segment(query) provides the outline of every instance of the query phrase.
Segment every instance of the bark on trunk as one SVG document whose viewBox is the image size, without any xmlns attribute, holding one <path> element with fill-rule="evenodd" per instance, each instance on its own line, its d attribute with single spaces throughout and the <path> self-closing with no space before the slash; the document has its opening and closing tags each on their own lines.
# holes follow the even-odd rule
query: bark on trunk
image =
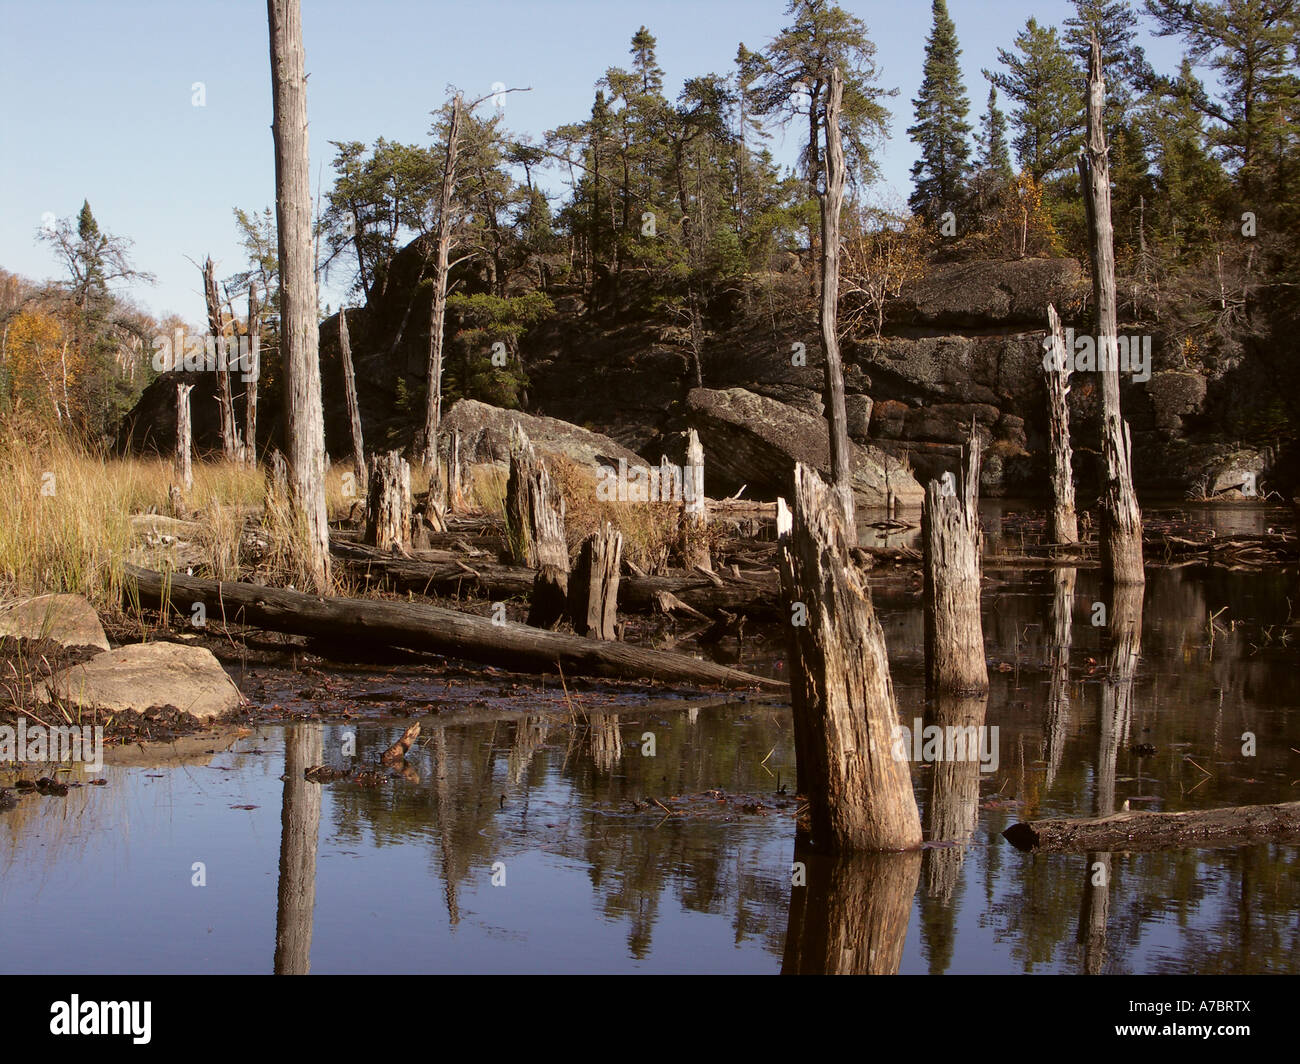
<svg viewBox="0 0 1300 1064">
<path fill-rule="evenodd" d="M 463 471 L 460 449 L 460 434 L 458 429 L 454 429 L 449 433 L 447 455 L 447 510 L 451 513 L 461 512 L 466 508 L 465 489 L 463 478 Z"/>
<path fill-rule="evenodd" d="M 404 549 L 410 545 L 412 507 L 409 464 L 394 450 L 375 457 L 372 465 L 368 490 L 364 542 L 383 551 L 390 551 L 394 546 Z"/>
<path fill-rule="evenodd" d="M 819 848 L 837 851 L 904 850 L 920 845 L 922 836 L 908 762 L 893 756 L 897 709 L 890 677 L 883 633 L 872 606 L 868 587 L 848 560 L 849 528 L 836 495 L 811 468 L 796 465 L 793 514 L 778 518 L 780 566 L 783 594 L 789 614 L 789 657 L 799 791 L 808 798 L 812 837 Z"/>
<path fill-rule="evenodd" d="M 281 283 L 281 334 L 285 405 L 285 436 L 291 501 L 300 530 L 291 546 L 302 577 L 323 594 L 329 587 L 329 535 L 325 490 L 325 448 L 319 360 L 319 321 L 313 255 L 305 64 L 299 0 L 268 0 L 275 154 L 278 243 Z"/>
<path fill-rule="evenodd" d="M 210 334 L 213 338 L 218 386 L 219 425 L 224 459 L 231 462 L 237 461 L 239 457 L 239 444 L 238 431 L 235 421 L 228 360 L 231 346 L 238 341 L 233 335 L 228 343 L 225 334 L 213 260 L 208 256 L 202 269 Z"/>
<path fill-rule="evenodd" d="M 604 676 L 664 683 L 715 684 L 727 687 L 786 691 L 786 683 L 749 674 L 683 654 L 590 639 L 513 624 L 497 625 L 487 618 L 421 604 L 317 596 L 245 583 L 212 581 L 126 566 L 128 596 L 133 591 L 149 606 L 166 604 L 188 616 L 195 602 L 204 602 L 210 615 L 277 631 L 411 649 L 492 664 L 519 671 L 550 673 L 561 668 L 566 676 Z"/>
<path fill-rule="evenodd" d="M 423 461 L 426 469 L 437 470 L 437 444 L 440 425 L 442 386 L 443 340 L 448 282 L 448 260 L 452 237 L 452 201 L 455 187 L 462 100 L 460 93 L 453 97 L 439 206 L 434 287 L 431 306 L 426 411 L 423 435 Z"/>
<path fill-rule="evenodd" d="M 855 506 L 852 485 L 852 459 L 848 440 L 842 366 L 837 332 L 840 236 L 840 218 L 844 194 L 845 160 L 839 123 L 842 106 L 843 83 L 840 71 L 837 66 L 831 73 L 824 119 L 826 142 L 825 165 L 825 190 L 820 197 L 821 206 L 822 256 L 820 312 L 819 316 L 824 362 L 826 416 L 828 424 L 832 482 L 845 516 L 847 540 L 850 545 L 856 544 Z"/>
<path fill-rule="evenodd" d="M 611 640 L 616 639 L 617 608 L 623 540 L 622 534 L 607 522 L 601 530 L 588 536 L 582 543 L 576 567 L 569 580 L 569 615 L 576 634 L 596 639 Z"/>
<path fill-rule="evenodd" d="M 922 519 L 927 690 L 932 694 L 978 695 L 988 691 L 988 676 L 980 610 L 980 589 L 982 536 L 978 512 L 978 488 L 981 459 L 979 438 L 972 423 L 964 470 L 928 484 Z"/>
<path fill-rule="evenodd" d="M 346 309 L 340 309 L 338 316 L 339 322 L 340 356 L 343 378 L 346 405 L 349 419 L 353 459 L 358 485 L 368 483 L 361 421 L 357 396 L 356 383 L 348 330 Z"/>
<path fill-rule="evenodd" d="M 1045 368 L 1045 380 L 1048 399 L 1049 435 L 1052 457 L 1053 508 L 1049 525 L 1049 534 L 1053 542 L 1059 544 L 1077 544 L 1078 534 L 1068 408 L 1069 380 L 1072 366 L 1058 315 L 1054 306 L 1048 303 L 1048 318 L 1053 351 L 1052 368 Z"/>
<path fill-rule="evenodd" d="M 1087 104 L 1087 139 L 1079 160 L 1090 241 L 1097 334 L 1096 343 L 1102 386 L 1102 445 L 1106 482 L 1101 499 L 1101 553 L 1105 577 L 1118 584 L 1144 584 L 1141 516 L 1132 482 L 1129 433 L 1120 409 L 1115 270 L 1109 172 L 1103 120 L 1105 93 L 1099 44 L 1094 34 L 1091 44 Z"/>
<path fill-rule="evenodd" d="M 539 627 L 550 627 L 563 617 L 567 606 L 569 559 L 564 527 L 565 503 L 523 429 L 516 425 L 511 430 L 510 448 L 511 460 L 506 497 L 506 513 L 512 554 L 516 562 L 537 569 L 528 624 Z"/>
<path fill-rule="evenodd" d="M 177 429 L 176 435 L 175 470 L 177 480 L 183 492 L 188 493 L 193 489 L 192 460 L 192 439 L 190 394 L 195 386 L 177 383 L 176 415 Z"/>
</svg>

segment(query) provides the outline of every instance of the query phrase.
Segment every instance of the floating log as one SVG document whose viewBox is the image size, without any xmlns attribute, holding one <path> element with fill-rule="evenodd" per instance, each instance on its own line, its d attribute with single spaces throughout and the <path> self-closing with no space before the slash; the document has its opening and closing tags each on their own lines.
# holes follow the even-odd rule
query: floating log
<svg viewBox="0 0 1300 1064">
<path fill-rule="evenodd" d="M 318 596 L 238 582 L 219 582 L 127 566 L 124 594 L 138 594 L 140 603 L 160 607 L 165 603 L 188 617 L 195 602 L 204 602 L 209 616 L 277 631 L 394 646 L 492 664 L 519 671 L 550 672 L 562 669 L 566 675 L 597 676 L 781 691 L 787 689 L 785 682 L 752 675 L 687 655 L 615 642 L 600 641 L 513 624 L 500 625 L 487 618 L 422 604 Z"/>
<path fill-rule="evenodd" d="M 1147 812 L 1123 812 L 1101 817 L 1084 819 L 1051 819 L 1017 823 L 1003 832 L 1003 836 L 1018 849 L 1028 852 L 1070 852 L 1147 850 L 1205 846 L 1241 845 L 1261 841 L 1293 841 L 1300 838 L 1300 802 L 1169 813 Z"/>
<path fill-rule="evenodd" d="M 972 421 L 964 468 L 928 484 L 922 522 L 924 568 L 925 636 L 927 690 L 934 693 L 973 695 L 987 692 L 989 686 L 980 607 L 980 589 L 982 536 L 978 511 L 978 490 L 981 456 L 979 439 Z"/>
<path fill-rule="evenodd" d="M 385 552 L 396 546 L 405 550 L 410 544 L 412 508 L 409 465 L 401 456 L 399 451 L 394 450 L 375 457 L 371 469 L 366 511 L 365 542 Z"/>
<path fill-rule="evenodd" d="M 594 639 L 611 640 L 616 638 L 616 615 L 623 541 L 622 534 L 607 522 L 601 530 L 588 536 L 581 545 L 577 565 L 569 580 L 569 615 L 576 634 Z"/>
<path fill-rule="evenodd" d="M 882 629 L 875 614 L 867 585 L 848 561 L 849 528 L 840 493 L 825 484 L 814 470 L 800 463 L 796 465 L 793 514 L 777 513 L 782 594 L 787 611 L 789 658 L 799 792 L 808 798 L 812 839 L 817 847 L 834 852 L 908 850 L 921 845 L 922 833 L 908 762 L 893 756 L 893 734 L 898 718 Z"/>
</svg>

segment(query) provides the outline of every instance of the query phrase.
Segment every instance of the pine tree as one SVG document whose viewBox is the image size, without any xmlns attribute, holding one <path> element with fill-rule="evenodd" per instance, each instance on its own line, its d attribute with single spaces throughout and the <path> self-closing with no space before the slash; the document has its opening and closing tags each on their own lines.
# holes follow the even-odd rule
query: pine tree
<svg viewBox="0 0 1300 1064">
<path fill-rule="evenodd" d="M 998 48 L 999 62 L 1007 69 L 997 72 L 984 71 L 984 75 L 1016 105 L 1012 121 L 1017 132 L 1013 143 L 1020 166 L 1029 171 L 1037 183 L 1073 167 L 1074 158 L 1082 142 L 1082 99 L 1077 70 L 1063 46 L 1054 27 L 1042 27 L 1031 17 L 1015 40 L 1016 53 Z"/>
<path fill-rule="evenodd" d="M 944 0 L 933 0 L 932 10 L 933 20 L 932 31 L 926 43 L 922 82 L 917 98 L 913 100 L 916 122 L 907 132 L 920 149 L 920 157 L 912 167 L 912 179 L 916 186 L 908 203 L 914 211 L 932 219 L 958 205 L 964 195 L 969 169 L 969 136 L 972 131 L 966 120 L 969 103 L 961 78 L 956 30 Z"/>
<path fill-rule="evenodd" d="M 1005 115 L 997 105 L 997 86 L 990 85 L 987 109 L 981 120 L 981 130 L 977 140 L 980 148 L 979 167 L 1000 180 L 1009 181 L 1014 178 L 1006 136 L 1007 123 Z"/>
</svg>

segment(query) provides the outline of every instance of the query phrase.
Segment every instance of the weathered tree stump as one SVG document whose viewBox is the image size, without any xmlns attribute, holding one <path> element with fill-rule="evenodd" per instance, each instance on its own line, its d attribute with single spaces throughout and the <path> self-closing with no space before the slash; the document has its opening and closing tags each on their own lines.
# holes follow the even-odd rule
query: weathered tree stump
<svg viewBox="0 0 1300 1064">
<path fill-rule="evenodd" d="M 289 491 L 289 474 L 288 465 L 284 455 L 279 449 L 272 449 L 268 459 L 266 471 L 266 485 L 268 506 L 286 507 L 288 503 Z"/>
<path fill-rule="evenodd" d="M 569 559 L 564 527 L 565 503 L 523 429 L 516 424 L 512 427 L 510 445 L 511 463 L 506 495 L 506 514 L 510 549 L 516 562 L 537 569 L 528 621 L 529 626 L 550 628 L 563 617 L 567 607 Z"/>
<path fill-rule="evenodd" d="M 192 429 L 190 395 L 194 386 L 177 383 L 176 387 L 177 391 L 177 420 L 176 448 L 174 464 L 177 481 L 182 491 L 188 493 L 193 489 L 192 458 Z"/>
<path fill-rule="evenodd" d="M 410 466 L 395 449 L 375 457 L 371 468 L 366 511 L 366 524 L 363 541 L 382 550 L 389 550 L 393 547 L 406 548 L 410 543 L 412 505 L 410 483 Z"/>
<path fill-rule="evenodd" d="M 974 695 L 988 692 L 988 677 L 980 609 L 980 589 L 982 536 L 978 513 L 978 488 L 981 457 L 979 439 L 972 422 L 964 469 L 928 484 L 922 519 L 927 690 L 931 693 Z"/>
<path fill-rule="evenodd" d="M 1105 483 L 1101 499 L 1101 556 L 1105 578 L 1117 584 L 1145 583 L 1141 516 L 1133 486 L 1129 432 L 1121 416 L 1117 336 L 1117 305 L 1108 154 L 1103 122 L 1105 91 L 1099 41 L 1092 35 L 1087 94 L 1087 137 L 1078 162 L 1083 188 L 1090 243 L 1094 302 L 1097 322 L 1096 344 L 1102 387 L 1102 453 L 1105 466 Z"/>
<path fill-rule="evenodd" d="M 617 605 L 623 540 L 622 534 L 607 522 L 601 530 L 588 536 L 581 545 L 576 566 L 569 577 L 568 602 L 569 615 L 576 634 L 602 640 L 616 639 Z"/>
<path fill-rule="evenodd" d="M 799 792 L 807 797 L 812 837 L 818 849 L 876 851 L 907 849 L 921 845 L 921 828 L 908 761 L 893 757 L 897 712 L 882 630 L 873 610 L 868 586 L 849 561 L 850 531 L 839 494 L 822 481 L 816 472 L 800 463 L 796 466 L 793 514 L 778 506 L 779 557 L 783 594 L 789 614 L 789 660 Z"/>
<path fill-rule="evenodd" d="M 712 572 L 707 526 L 707 503 L 704 491 L 704 459 L 702 445 L 697 431 L 693 427 L 689 431 L 686 466 L 683 471 L 682 480 L 683 509 L 680 521 L 681 553 L 683 566 L 688 572 L 698 568 Z"/>
<path fill-rule="evenodd" d="M 465 471 L 462 463 L 460 434 L 458 429 L 453 429 L 448 436 L 446 467 L 447 511 L 455 514 L 467 509 L 466 488 L 464 475 Z"/>
<path fill-rule="evenodd" d="M 1053 507 L 1049 522 L 1049 535 L 1054 544 L 1074 544 L 1078 543 L 1078 532 L 1069 423 L 1068 395 L 1072 361 L 1055 307 L 1049 303 L 1047 308 L 1053 355 L 1051 368 L 1045 367 L 1045 380 L 1048 402 L 1049 438 L 1052 456 Z"/>
</svg>

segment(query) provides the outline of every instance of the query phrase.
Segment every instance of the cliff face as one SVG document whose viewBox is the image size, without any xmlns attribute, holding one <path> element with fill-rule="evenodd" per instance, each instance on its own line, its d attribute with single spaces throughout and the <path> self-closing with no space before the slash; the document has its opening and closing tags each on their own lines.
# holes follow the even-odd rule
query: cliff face
<svg viewBox="0 0 1300 1064">
<path fill-rule="evenodd" d="M 1077 262 L 1069 259 L 932 263 L 923 278 L 890 302 L 881 338 L 844 345 L 849 436 L 873 452 L 872 465 L 884 469 L 884 458 L 910 466 L 921 482 L 955 466 L 960 444 L 973 420 L 985 445 L 984 494 L 1043 494 L 1046 483 L 1045 401 L 1042 382 L 1046 305 L 1054 302 L 1066 324 L 1086 333 L 1089 289 Z M 687 331 L 647 315 L 592 323 L 578 292 L 553 288 L 556 316 L 529 330 L 521 344 L 528 410 L 596 431 L 650 461 L 684 459 L 682 431 L 706 415 L 687 401 L 695 382 Z M 412 244 L 395 258 L 382 291 L 348 315 L 367 448 L 403 446 L 419 419 L 423 397 L 431 288 L 419 269 L 419 249 Z M 822 370 L 816 316 L 783 315 L 755 295 L 714 316 L 700 352 L 704 388 L 713 393 L 739 388 L 785 407 L 764 407 L 778 421 L 822 416 Z M 1133 431 L 1135 473 L 1140 489 L 1179 490 L 1217 479 L 1225 462 L 1242 464 L 1241 449 L 1200 437 L 1207 379 L 1153 336 L 1150 379 L 1122 376 L 1123 406 Z M 169 375 L 148 389 L 119 435 L 124 449 L 170 449 L 174 435 L 174 378 Z M 327 449 L 342 456 L 350 448 L 338 356 L 338 326 L 336 314 L 321 324 L 321 354 Z M 1077 473 L 1085 489 L 1094 482 L 1099 392 L 1095 373 L 1075 373 L 1070 398 Z M 215 388 L 202 378 L 193 394 L 195 442 L 202 449 L 216 448 Z M 276 442 L 280 422 L 274 381 L 264 390 L 261 447 Z M 1245 461 L 1262 471 L 1269 456 L 1256 454 Z M 735 470 L 737 484 L 762 478 Z"/>
</svg>

